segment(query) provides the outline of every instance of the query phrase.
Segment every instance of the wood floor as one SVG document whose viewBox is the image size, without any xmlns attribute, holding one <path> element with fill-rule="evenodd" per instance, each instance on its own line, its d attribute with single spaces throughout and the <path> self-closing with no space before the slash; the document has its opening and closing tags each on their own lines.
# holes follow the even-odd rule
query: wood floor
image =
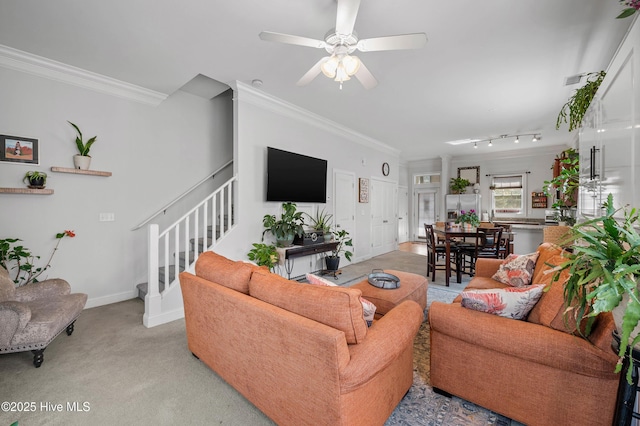
<svg viewBox="0 0 640 426">
<path fill-rule="evenodd" d="M 420 242 L 407 242 L 399 244 L 399 251 L 410 252 L 427 256 L 427 247 L 426 243 Z"/>
</svg>

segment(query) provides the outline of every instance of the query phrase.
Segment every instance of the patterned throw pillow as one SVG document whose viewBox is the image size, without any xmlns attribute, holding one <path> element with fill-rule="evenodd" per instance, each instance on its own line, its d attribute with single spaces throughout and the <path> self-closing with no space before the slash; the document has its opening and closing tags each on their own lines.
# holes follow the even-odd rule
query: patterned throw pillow
<svg viewBox="0 0 640 426">
<path fill-rule="evenodd" d="M 508 287 L 501 289 L 486 289 L 463 291 L 461 305 L 466 308 L 509 318 L 521 320 L 525 318 L 540 298 L 544 289 L 545 285 L 533 285 L 525 287 Z"/>
<path fill-rule="evenodd" d="M 369 327 L 372 325 L 374 318 L 376 307 L 372 302 L 361 297 L 360 296 L 360 301 L 362 305 L 363 309 L 364 318 L 366 322 Z M 308 273 L 307 272 L 306 277 L 307 281 L 311 284 L 317 285 L 328 286 L 338 286 L 332 282 L 318 276 Z"/>
<path fill-rule="evenodd" d="M 503 261 L 498 270 L 492 277 L 495 280 L 513 287 L 521 287 L 530 285 L 533 275 L 539 253 L 537 251 L 533 253 L 522 255 L 511 254 Z"/>
</svg>

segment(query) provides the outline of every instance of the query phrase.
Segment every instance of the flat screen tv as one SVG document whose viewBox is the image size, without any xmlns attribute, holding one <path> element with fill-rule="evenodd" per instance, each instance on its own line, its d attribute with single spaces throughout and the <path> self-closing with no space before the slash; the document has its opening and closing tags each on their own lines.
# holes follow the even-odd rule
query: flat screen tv
<svg viewBox="0 0 640 426">
<path fill-rule="evenodd" d="M 267 157 L 267 201 L 302 202 L 326 203 L 327 160 L 320 159 L 274 148 L 268 146 Z"/>
</svg>

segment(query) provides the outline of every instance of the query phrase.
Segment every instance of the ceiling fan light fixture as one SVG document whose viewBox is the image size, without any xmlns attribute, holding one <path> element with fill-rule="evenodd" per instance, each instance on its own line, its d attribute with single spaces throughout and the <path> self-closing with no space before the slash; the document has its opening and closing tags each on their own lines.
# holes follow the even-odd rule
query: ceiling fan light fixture
<svg viewBox="0 0 640 426">
<path fill-rule="evenodd" d="M 342 59 L 342 65 L 343 63 L 346 73 L 350 76 L 351 76 L 355 75 L 358 71 L 360 67 L 361 62 L 358 57 L 348 55 L 344 55 L 346 56 Z"/>
<path fill-rule="evenodd" d="M 328 60 L 321 65 L 321 70 L 324 75 L 329 78 L 333 78 L 336 77 L 336 72 L 339 65 L 339 61 L 337 57 L 333 54 Z"/>
<path fill-rule="evenodd" d="M 343 63 L 341 62 L 337 67 L 334 81 L 342 83 L 343 81 L 347 81 L 351 79 Z"/>
</svg>

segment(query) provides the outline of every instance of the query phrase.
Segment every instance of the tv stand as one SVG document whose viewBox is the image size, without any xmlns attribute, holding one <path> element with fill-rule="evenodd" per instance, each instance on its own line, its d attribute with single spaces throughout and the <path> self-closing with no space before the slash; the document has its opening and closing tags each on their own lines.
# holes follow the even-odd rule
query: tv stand
<svg viewBox="0 0 640 426">
<path fill-rule="evenodd" d="M 277 250 L 279 254 L 284 260 L 283 264 L 287 273 L 287 278 L 290 280 L 295 258 L 328 252 L 333 250 L 338 246 L 338 242 L 334 241 L 330 242 L 325 242 L 309 245 L 300 246 L 296 245 L 287 247 L 279 248 Z"/>
</svg>

